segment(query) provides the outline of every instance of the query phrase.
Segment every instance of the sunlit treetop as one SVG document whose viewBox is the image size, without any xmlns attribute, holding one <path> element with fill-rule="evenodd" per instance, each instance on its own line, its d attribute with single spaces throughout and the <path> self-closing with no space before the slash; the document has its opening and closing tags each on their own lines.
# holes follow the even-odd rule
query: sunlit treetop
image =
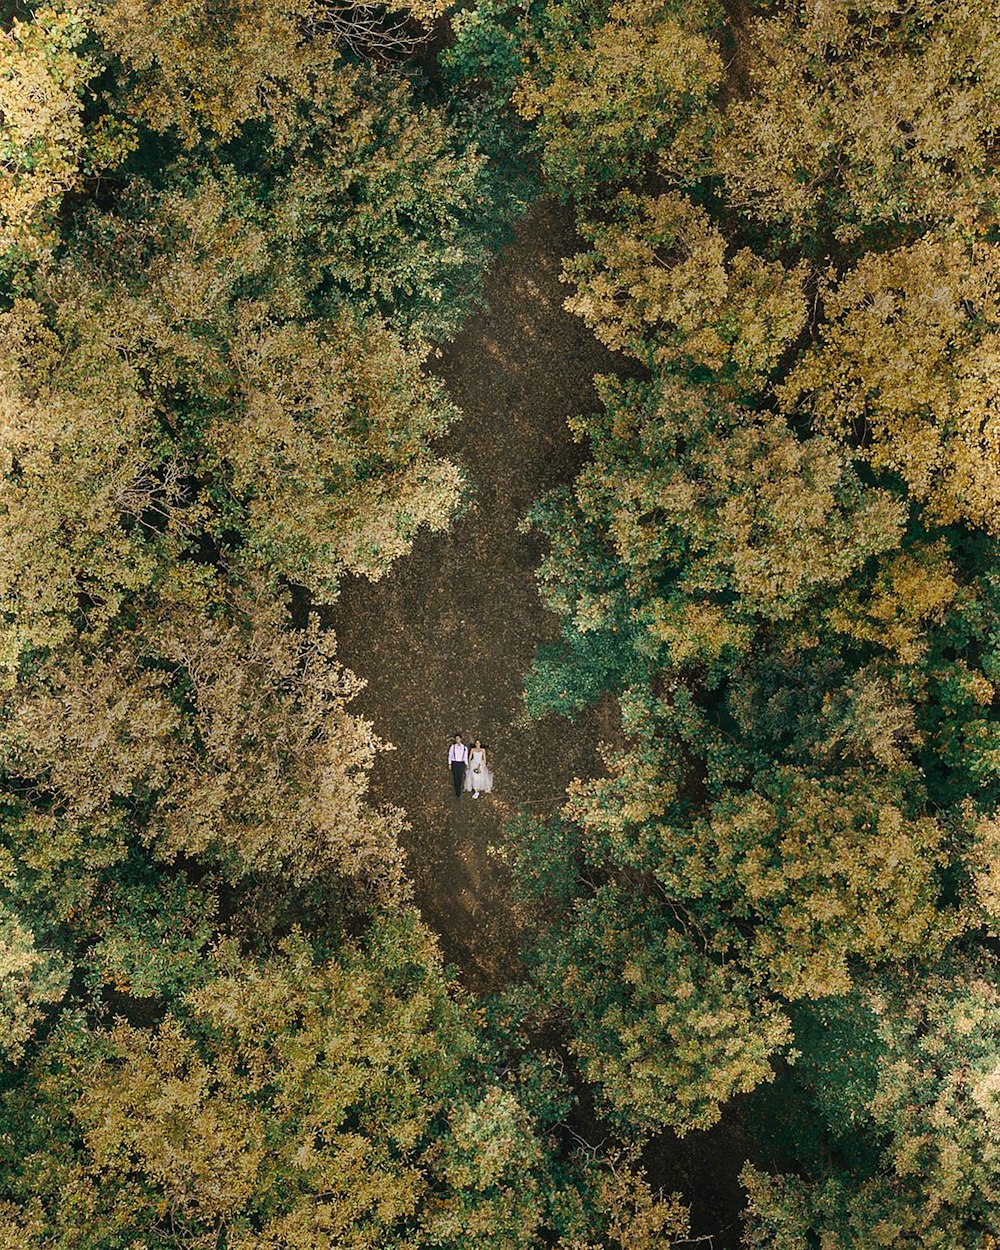
<svg viewBox="0 0 1000 1250">
<path fill-rule="evenodd" d="M 889 0 L 793 0 L 771 16 L 751 18 L 741 36 L 747 86 L 728 105 L 713 153 L 731 203 L 799 240 L 819 233 L 848 245 L 877 229 L 889 236 L 949 220 L 965 224 L 991 216 L 998 189 L 994 156 L 1000 122 L 1000 81 L 994 47 L 1000 12 L 994 2 L 971 6 L 963 0 L 922 0 L 905 5 Z"/>
<path fill-rule="evenodd" d="M 827 319 L 815 344 L 799 358 L 778 394 L 786 411 L 805 411 L 820 429 L 858 440 L 857 454 L 876 469 L 896 474 L 937 523 L 962 522 L 1000 534 L 1000 416 L 995 396 L 1000 371 L 1000 247 L 986 242 L 971 244 L 952 235 L 923 238 L 908 248 L 866 255 L 825 296 Z"/>
<path fill-rule="evenodd" d="M 265 121 L 281 132 L 294 124 L 296 109 L 308 104 L 322 84 L 342 73 L 348 60 L 358 53 L 398 59 L 420 47 L 427 24 L 443 11 L 439 0 L 417 0 L 380 6 L 358 2 L 335 7 L 318 0 L 239 0 L 223 6 L 207 6 L 194 0 L 112 0 L 96 12 L 95 27 L 109 54 L 117 58 L 122 70 L 115 95 L 157 132 L 175 131 L 185 144 L 226 142 L 249 121 Z"/>
<path fill-rule="evenodd" d="M 133 144 L 130 126 L 106 119 L 85 123 L 84 110 L 102 66 L 88 44 L 87 12 L 82 7 L 63 3 L 38 7 L 28 20 L 14 19 L 8 29 L 0 29 L 0 261 L 31 261 L 48 254 L 60 238 L 56 219 L 64 194 L 79 187 L 85 177 L 117 164 Z"/>
</svg>

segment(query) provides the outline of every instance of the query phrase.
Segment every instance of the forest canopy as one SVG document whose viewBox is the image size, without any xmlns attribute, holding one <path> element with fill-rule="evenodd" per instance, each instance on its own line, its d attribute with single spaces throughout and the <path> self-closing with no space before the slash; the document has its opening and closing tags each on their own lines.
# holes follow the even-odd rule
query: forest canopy
<svg viewBox="0 0 1000 1250">
<path fill-rule="evenodd" d="M 1000 459 L 999 6 L 947 0 L 698 0 L 367 2 L 15 1 L 0 10 L 0 1245 L 118 1250 L 494 1247 L 498 1250 L 658 1250 L 699 1236 L 672 1175 L 656 1171 L 660 1144 L 739 1123 L 743 1214 L 730 1250 L 987 1250 L 1000 1244 L 1000 828 L 998 770 Z M 591 407 L 571 418 L 582 467 L 525 518 L 541 541 L 537 589 L 558 626 L 524 678 L 527 715 L 572 718 L 610 702 L 621 729 L 595 774 L 577 777 L 549 816 L 521 812 L 499 835 L 526 924 L 522 976 L 487 996 L 461 988 L 415 903 L 401 842 L 407 813 L 373 799 L 369 781 L 385 732 L 351 707 L 366 677 L 341 662 L 329 612 L 346 578 L 389 578 L 423 532 L 454 530 L 475 486 L 438 443 L 462 416 L 441 379 L 437 356 L 481 303 L 484 279 L 528 205 L 548 197 L 572 215 L 577 249 L 559 257 L 566 307 L 610 352 Z"/>
</svg>

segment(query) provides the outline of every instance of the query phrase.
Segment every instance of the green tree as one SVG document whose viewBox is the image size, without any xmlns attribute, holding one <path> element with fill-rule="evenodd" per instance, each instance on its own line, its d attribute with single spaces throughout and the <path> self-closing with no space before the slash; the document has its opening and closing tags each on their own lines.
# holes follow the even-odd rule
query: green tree
<svg viewBox="0 0 1000 1250">
<path fill-rule="evenodd" d="M 670 1127 L 680 1135 L 718 1122 L 721 1107 L 736 1093 L 747 1092 L 772 1076 L 769 1059 L 791 1039 L 786 1018 L 737 967 L 714 959 L 695 930 L 685 929 L 683 916 L 671 925 L 656 895 L 643 897 L 642 882 L 626 877 L 622 884 L 603 886 L 577 903 L 546 936 L 538 976 L 546 1001 L 561 1008 L 568 1020 L 571 1050 L 579 1058 L 584 1074 L 599 1090 L 626 1137 Z"/>
<path fill-rule="evenodd" d="M 265 959 L 247 959 L 229 942 L 212 954 L 210 976 L 176 998 L 170 1012 L 152 1029 L 120 1021 L 95 1029 L 70 1014 L 2 1102 L 4 1199 L 0 1229 L 27 1248 L 71 1239 L 88 1250 L 121 1246 L 210 1246 L 223 1237 L 233 1247 L 465 1247 L 537 1247 L 553 1231 L 567 1250 L 584 1246 L 664 1245 L 663 1234 L 684 1229 L 684 1212 L 674 1203 L 657 1201 L 634 1170 L 588 1176 L 580 1169 L 552 1167 L 550 1125 L 538 1122 L 516 1073 L 496 1071 L 473 1027 L 473 1015 L 450 996 L 431 938 L 411 912 L 377 916 L 368 936 L 323 957 L 297 932 Z M 621 1239 L 623 1226 L 646 1236 L 632 1244 Z M 595 1219 L 583 1222 L 592 1201 Z M 600 1240 L 583 1242 L 585 1229 Z"/>
<path fill-rule="evenodd" d="M 534 121 L 542 148 L 543 170 L 552 187 L 585 201 L 609 184 L 640 176 L 658 156 L 672 175 L 683 182 L 703 170 L 706 144 L 715 120 L 711 102 L 722 77 L 722 59 L 710 32 L 720 16 L 715 4 L 664 3 L 660 0 L 623 0 L 593 8 L 573 2 L 547 4 L 532 33 L 530 65 L 515 91 L 515 104 L 525 120 Z"/>
<path fill-rule="evenodd" d="M 875 1045 L 867 1053 L 866 1089 L 860 1105 L 866 1124 L 884 1143 L 873 1167 L 851 1167 L 851 1146 L 845 1147 L 845 1166 L 816 1168 L 804 1177 L 770 1176 L 754 1167 L 743 1173 L 750 1198 L 745 1246 L 804 1250 L 820 1241 L 831 1250 L 963 1246 L 981 1250 L 994 1246 L 1000 1231 L 1000 1159 L 997 1152 L 997 1122 L 1000 1106 L 996 1074 L 996 1043 L 999 1000 L 994 962 L 979 956 L 931 972 L 902 974 L 868 988 L 864 996 L 875 1023 Z M 855 1114 L 860 1104 L 851 1098 L 850 1106 Z"/>
<path fill-rule="evenodd" d="M 769 1076 L 767 1061 L 789 1038 L 776 1023 L 727 1032 L 739 1075 L 727 1089 L 699 1021 L 749 1013 L 780 1022 L 782 1002 L 847 994 L 861 970 L 935 956 L 976 922 L 969 904 L 985 850 L 962 852 L 963 803 L 988 804 L 993 738 L 983 718 L 994 688 L 965 639 L 986 641 L 995 621 L 986 590 L 967 580 L 945 538 L 928 543 L 898 495 L 863 482 L 842 447 L 825 435 L 798 437 L 777 417 L 761 417 L 669 376 L 652 383 L 600 382 L 606 411 L 575 423 L 593 451 L 573 490 L 538 509 L 551 543 L 540 570 L 545 601 L 563 617 L 563 641 L 548 650 L 528 683 L 531 710 L 574 710 L 607 689 L 619 697 L 624 745 L 606 755 L 606 776 L 574 782 L 557 826 L 514 841 L 514 852 L 526 889 L 544 897 L 534 958 L 540 996 L 566 1019 L 572 1046 L 619 1116 L 643 1129 L 710 1122 L 676 1110 L 683 1099 L 704 1098 L 712 1116 L 730 1093 Z M 657 1056 L 669 1066 L 686 1042 L 704 1047 L 705 1073 L 674 1077 L 655 1103 L 644 1084 Z M 676 958 L 693 991 L 680 1022 L 670 1025 L 677 997 L 665 974 Z M 956 750 L 950 724 L 956 714 L 971 731 Z M 658 978 L 629 974 L 650 960 Z"/>
</svg>

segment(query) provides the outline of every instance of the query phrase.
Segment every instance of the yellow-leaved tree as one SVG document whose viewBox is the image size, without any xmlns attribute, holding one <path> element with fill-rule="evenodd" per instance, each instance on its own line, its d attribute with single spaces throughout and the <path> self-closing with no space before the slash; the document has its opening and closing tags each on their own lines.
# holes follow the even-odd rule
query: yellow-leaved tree
<svg viewBox="0 0 1000 1250">
<path fill-rule="evenodd" d="M 85 7 L 69 3 L 40 5 L 26 21 L 15 17 L 7 29 L 0 29 L 0 262 L 31 261 L 47 254 L 59 239 L 56 217 L 65 193 L 78 188 L 84 178 L 119 163 L 133 143 L 129 127 L 103 118 L 87 124 L 84 117 L 85 102 L 103 66 L 85 46 L 89 34 Z"/>
<path fill-rule="evenodd" d="M 993 44 L 1000 13 L 994 0 L 972 8 L 962 0 L 920 0 L 908 5 L 866 0 L 793 0 L 769 14 L 750 18 L 739 34 L 747 88 L 729 102 L 714 143 L 714 160 L 734 206 L 775 226 L 794 241 L 818 234 L 849 244 L 862 238 L 947 221 L 988 218 L 997 192 L 995 149 L 1000 121 L 1000 84 Z"/>
<path fill-rule="evenodd" d="M 229 141 L 247 121 L 265 121 L 284 131 L 294 124 L 296 109 L 316 95 L 317 84 L 343 68 L 343 53 L 397 59 L 415 51 L 427 38 L 426 26 L 443 12 L 441 0 L 398 0 L 384 5 L 355 0 L 342 4 L 321 0 L 239 0 L 223 5 L 207 5 L 191 0 L 110 0 L 98 9 L 93 23 L 108 52 L 121 63 L 114 95 L 131 112 L 136 112 L 155 132 L 175 131 L 186 145 Z"/>
<path fill-rule="evenodd" d="M 801 356 L 778 392 L 784 409 L 791 413 L 805 412 L 820 429 L 857 440 L 857 455 L 878 470 L 898 475 L 933 520 L 946 524 L 961 521 L 1000 534 L 1000 415 L 995 397 L 1000 363 L 1000 247 L 947 235 L 926 237 L 905 248 L 866 255 L 824 294 L 827 317 L 816 343 Z"/>
<path fill-rule="evenodd" d="M 767 261 L 746 247 L 732 253 L 726 238 L 706 211 L 678 192 L 650 198 L 623 192 L 610 204 L 607 219 L 583 219 L 578 228 L 593 250 L 576 255 L 565 262 L 564 279 L 575 284 L 578 291 L 566 301 L 566 308 L 582 317 L 608 347 L 627 352 L 659 370 L 705 371 L 740 393 L 761 390 L 781 356 L 806 325 L 807 306 L 803 288 L 805 265 L 789 269 L 779 261 Z"/>
<path fill-rule="evenodd" d="M 88 629 L 106 628 L 128 598 L 154 582 L 162 565 L 205 543 L 274 579 L 281 576 L 329 599 L 347 570 L 378 578 L 409 545 L 420 526 L 442 527 L 453 512 L 461 485 L 458 469 L 430 452 L 427 443 L 456 416 L 440 385 L 425 375 L 420 350 L 406 347 L 382 323 L 344 311 L 335 322 L 295 316 L 295 295 L 276 281 L 263 232 L 229 213 L 223 187 L 212 184 L 163 198 L 152 221 L 100 220 L 89 248 L 38 277 L 34 294 L 0 316 L 3 358 L 0 362 L 0 452 L 5 456 L 0 523 L 3 591 L 17 608 L 4 625 L 4 663 L 13 669 L 24 649 L 66 640 L 84 603 Z"/>
</svg>

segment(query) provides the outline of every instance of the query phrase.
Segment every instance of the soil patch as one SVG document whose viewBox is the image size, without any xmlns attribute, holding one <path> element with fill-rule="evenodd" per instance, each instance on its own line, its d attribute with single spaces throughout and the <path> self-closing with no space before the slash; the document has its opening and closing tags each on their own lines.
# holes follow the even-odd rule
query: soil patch
<svg viewBox="0 0 1000 1250">
<path fill-rule="evenodd" d="M 541 812 L 560 806 L 569 780 L 598 770 L 597 744 L 617 736 L 612 701 L 572 722 L 554 716 L 530 723 L 523 713 L 523 677 L 540 642 L 558 636 L 558 621 L 538 600 L 534 578 L 540 540 L 519 532 L 519 523 L 540 493 L 572 481 L 587 455 L 567 430 L 567 417 L 596 406 L 593 375 L 622 365 L 562 306 L 568 289 L 559 282 L 560 258 L 579 248 L 569 214 L 547 201 L 532 208 L 486 285 L 486 306 L 444 353 L 436 368 L 464 415 L 437 449 L 462 465 L 473 489 L 472 504 L 448 534 L 422 534 L 412 552 L 379 583 L 347 579 L 332 615 L 342 661 L 370 683 L 354 705 L 396 749 L 382 757 L 373 776 L 373 797 L 404 807 L 411 825 L 405 843 L 417 903 L 467 987 L 478 992 L 496 987 L 518 975 L 518 917 L 510 902 L 505 866 L 490 850 L 506 817 L 521 807 Z M 497 785 L 491 799 L 454 798 L 446 758 L 453 733 L 484 740 Z"/>
</svg>

